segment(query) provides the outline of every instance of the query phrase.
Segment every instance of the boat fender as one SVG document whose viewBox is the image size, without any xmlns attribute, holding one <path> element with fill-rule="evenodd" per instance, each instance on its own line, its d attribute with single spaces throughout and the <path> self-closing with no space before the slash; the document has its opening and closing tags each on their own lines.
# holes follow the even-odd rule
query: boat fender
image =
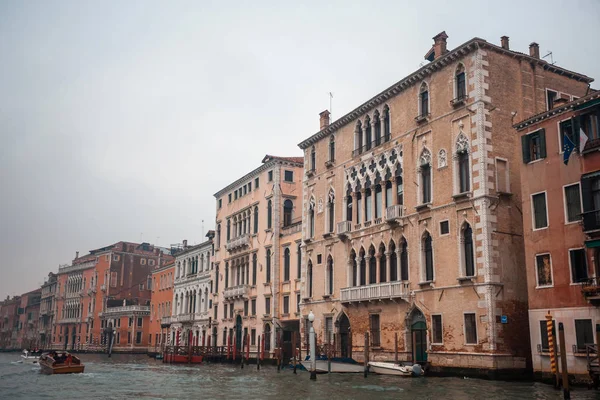
<svg viewBox="0 0 600 400">
<path fill-rule="evenodd" d="M 421 367 L 420 364 L 414 364 L 412 367 L 412 371 L 415 376 L 421 376 L 423 372 Z"/>
</svg>

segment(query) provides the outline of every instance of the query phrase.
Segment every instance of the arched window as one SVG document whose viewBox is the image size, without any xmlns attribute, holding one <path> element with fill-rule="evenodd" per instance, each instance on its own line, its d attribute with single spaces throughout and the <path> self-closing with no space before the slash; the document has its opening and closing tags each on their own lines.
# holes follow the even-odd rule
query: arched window
<svg viewBox="0 0 600 400">
<path fill-rule="evenodd" d="M 352 221 L 353 219 L 353 208 L 352 210 L 353 204 L 353 200 L 350 187 L 348 187 L 348 189 L 346 193 L 345 202 L 346 209 L 345 210 L 345 221 Z"/>
<path fill-rule="evenodd" d="M 254 233 L 257 234 L 258 232 L 259 221 L 258 214 L 258 206 L 255 206 L 254 209 Z"/>
<path fill-rule="evenodd" d="M 475 275 L 474 260 L 474 252 L 473 245 L 472 230 L 469 224 L 465 223 L 462 230 L 463 253 L 465 274 L 466 277 L 471 277 Z"/>
<path fill-rule="evenodd" d="M 434 278 L 433 261 L 432 238 L 429 232 L 425 232 L 422 239 L 423 263 L 425 271 L 425 281 L 433 281 Z"/>
<path fill-rule="evenodd" d="M 352 286 L 356 287 L 357 285 L 358 287 L 357 272 L 357 265 L 356 254 L 354 250 L 355 249 L 352 249 L 350 255 L 350 259 L 352 264 L 352 268 L 350 272 L 351 274 L 351 278 Z"/>
<path fill-rule="evenodd" d="M 356 150 L 358 154 L 361 154 L 363 150 L 363 138 L 362 125 L 360 121 L 357 121 L 355 132 L 356 139 L 355 140 L 356 146 Z"/>
<path fill-rule="evenodd" d="M 362 218 L 362 196 L 361 192 L 356 192 L 355 197 L 356 195 L 356 223 L 360 225 Z"/>
<path fill-rule="evenodd" d="M 372 284 L 377 283 L 376 278 L 377 271 L 376 267 L 376 263 L 377 261 L 374 246 L 373 248 L 372 244 L 369 250 L 369 284 Z"/>
<path fill-rule="evenodd" d="M 284 281 L 286 282 L 290 280 L 290 250 L 289 248 L 285 248 L 284 253 Z"/>
<path fill-rule="evenodd" d="M 283 213 L 284 227 L 291 225 L 292 221 L 292 217 L 293 205 L 292 201 L 288 199 L 287 198 L 284 202 L 283 209 Z"/>
<path fill-rule="evenodd" d="M 419 117 L 423 118 L 428 116 L 430 112 L 429 103 L 429 95 L 427 83 L 423 82 L 420 87 L 419 96 Z"/>
<path fill-rule="evenodd" d="M 221 243 L 221 224 L 218 224 L 217 227 L 217 238 L 216 243 L 217 241 L 217 247 L 220 247 Z"/>
<path fill-rule="evenodd" d="M 423 149 L 420 159 L 420 170 L 421 200 L 421 204 L 431 203 L 431 154 L 428 149 Z"/>
<path fill-rule="evenodd" d="M 297 248 L 297 279 L 300 279 L 301 277 L 301 243 L 298 243 Z"/>
<path fill-rule="evenodd" d="M 333 192 L 334 191 L 330 191 L 328 196 L 327 211 L 328 215 L 327 230 L 329 233 L 333 233 L 335 229 L 335 196 Z"/>
<path fill-rule="evenodd" d="M 267 229 L 271 229 L 272 227 L 272 201 L 270 200 L 268 200 L 267 207 Z"/>
<path fill-rule="evenodd" d="M 393 240 L 390 244 L 389 248 L 390 256 L 390 282 L 397 281 L 398 279 L 398 267 L 395 242 L 394 244 Z"/>
<path fill-rule="evenodd" d="M 308 218 L 309 216 L 309 238 L 313 238 L 315 233 L 315 203 L 314 198 L 311 198 L 309 205 Z"/>
<path fill-rule="evenodd" d="M 362 286 L 366 285 L 366 263 L 364 247 L 363 249 L 362 247 L 359 253 L 360 267 L 360 286 Z"/>
<path fill-rule="evenodd" d="M 404 281 L 408 281 L 409 277 L 408 254 L 408 248 L 406 239 L 403 239 L 401 243 L 400 262 L 400 280 Z"/>
<path fill-rule="evenodd" d="M 458 172 L 458 187 L 459 193 L 464 193 L 470 191 L 470 176 L 469 153 L 469 146 L 467 137 L 462 133 L 457 137 L 456 148 L 456 164 Z"/>
<path fill-rule="evenodd" d="M 379 283 L 387 282 L 387 262 L 386 249 L 384 244 L 382 243 L 379 248 L 379 254 L 378 254 L 380 265 L 379 272 L 380 280 L 379 278 Z"/>
<path fill-rule="evenodd" d="M 384 141 L 386 142 L 390 140 L 391 133 L 390 124 L 390 119 L 389 108 L 387 105 L 384 107 L 383 114 L 384 134 Z"/>
<path fill-rule="evenodd" d="M 228 288 L 229 286 L 229 264 L 227 261 L 225 264 L 225 288 Z"/>
<path fill-rule="evenodd" d="M 231 238 L 231 222 L 228 218 L 227 223 L 227 227 L 226 236 L 228 242 Z"/>
<path fill-rule="evenodd" d="M 330 137 L 329 144 L 329 161 L 333 163 L 335 160 L 335 138 L 333 135 Z"/>
<path fill-rule="evenodd" d="M 365 120 L 365 130 L 366 142 L 365 144 L 366 150 L 370 150 L 372 146 L 372 138 L 371 125 L 370 118 L 367 116 Z"/>
<path fill-rule="evenodd" d="M 367 221 L 371 221 L 372 219 L 372 193 L 370 188 L 365 189 L 365 222 Z"/>
<path fill-rule="evenodd" d="M 455 79 L 456 86 L 455 88 L 456 92 L 455 94 L 458 101 L 466 99 L 466 80 L 465 69 L 463 64 L 459 64 L 456 70 Z"/>
<path fill-rule="evenodd" d="M 316 151 L 314 146 L 312 146 L 310 154 L 310 169 L 311 171 L 315 171 L 316 169 Z"/>
<path fill-rule="evenodd" d="M 312 262 L 310 259 L 308 263 L 307 274 L 307 281 L 308 297 L 311 298 L 313 294 L 313 267 Z"/>
<path fill-rule="evenodd" d="M 266 283 L 270 283 L 271 281 L 271 249 L 267 249 L 266 254 Z"/>
<path fill-rule="evenodd" d="M 381 184 L 377 184 L 375 187 L 375 218 L 382 218 L 382 206 L 383 208 L 382 199 L 382 189 Z"/>
<path fill-rule="evenodd" d="M 329 255 L 327 261 L 327 269 L 326 274 L 327 272 L 326 282 L 327 286 L 327 290 L 326 294 L 329 295 L 333 295 L 333 289 L 334 285 L 333 276 L 333 260 L 331 256 L 332 255 Z"/>
<path fill-rule="evenodd" d="M 252 257 L 252 286 L 255 286 L 256 284 L 257 270 L 257 255 L 255 252 Z"/>
<path fill-rule="evenodd" d="M 386 206 L 389 207 L 393 205 L 393 186 L 391 181 L 386 181 L 385 186 L 385 192 Z"/>
<path fill-rule="evenodd" d="M 374 127 L 375 145 L 377 146 L 381 144 L 381 123 L 379 113 L 378 111 L 375 111 L 374 116 Z"/>
</svg>

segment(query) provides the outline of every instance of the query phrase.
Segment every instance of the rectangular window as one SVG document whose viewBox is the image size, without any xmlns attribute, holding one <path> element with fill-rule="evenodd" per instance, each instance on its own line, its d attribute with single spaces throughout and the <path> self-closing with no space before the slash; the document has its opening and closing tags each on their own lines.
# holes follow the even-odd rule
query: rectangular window
<svg viewBox="0 0 600 400">
<path fill-rule="evenodd" d="M 244 316 L 248 316 L 248 312 L 249 306 L 248 300 L 245 300 L 244 303 Z"/>
<path fill-rule="evenodd" d="M 573 249 L 569 250 L 570 262 L 572 277 L 572 283 L 582 283 L 588 279 L 587 262 L 585 249 Z"/>
<path fill-rule="evenodd" d="M 284 173 L 284 181 L 289 182 L 293 182 L 293 171 L 285 170 Z"/>
<path fill-rule="evenodd" d="M 224 313 L 223 314 L 223 318 L 226 319 L 227 317 L 227 306 L 229 305 L 225 304 L 224 303 L 224 307 L 223 309 Z"/>
<path fill-rule="evenodd" d="M 300 293 L 297 293 L 296 298 L 296 312 L 299 313 L 300 313 L 300 304 L 301 300 Z"/>
<path fill-rule="evenodd" d="M 547 214 L 546 197 L 546 193 L 542 192 L 531 196 L 532 200 L 533 214 L 533 229 L 542 229 L 548 226 Z"/>
<path fill-rule="evenodd" d="M 251 343 L 249 343 L 253 346 L 257 345 L 256 344 L 256 329 L 251 329 L 250 339 Z"/>
<path fill-rule="evenodd" d="M 213 319 L 215 319 L 216 320 L 218 316 L 218 304 L 216 304 L 214 305 L 213 314 Z"/>
<path fill-rule="evenodd" d="M 552 286 L 553 282 L 552 277 L 552 272 L 551 259 L 550 254 L 541 254 L 536 256 L 537 283 L 538 287 Z"/>
<path fill-rule="evenodd" d="M 595 110 L 579 117 L 580 125 L 581 130 L 585 133 L 588 138 L 589 142 L 588 143 L 593 146 L 586 145 L 586 148 L 593 147 L 597 147 L 598 143 L 594 141 L 600 138 L 600 108 L 596 108 Z"/>
<path fill-rule="evenodd" d="M 258 177 L 256 178 L 255 179 L 254 185 L 255 189 L 258 189 L 259 187 L 259 179 Z"/>
<path fill-rule="evenodd" d="M 137 320 L 137 325 L 138 327 L 142 327 L 143 319 L 144 318 L 138 317 Z"/>
<path fill-rule="evenodd" d="M 496 159 L 496 176 L 497 192 L 502 193 L 510 193 L 509 184 L 508 185 L 509 180 L 508 161 L 500 159 Z"/>
<path fill-rule="evenodd" d="M 579 320 L 575 319 L 575 326 L 577 346 L 577 353 L 586 353 L 586 345 L 594 345 L 594 338 L 591 319 L 585 319 Z"/>
<path fill-rule="evenodd" d="M 115 271 L 111 271 L 110 278 L 110 286 L 112 287 L 116 287 L 118 282 L 117 281 L 117 272 Z"/>
<path fill-rule="evenodd" d="M 375 347 L 381 346 L 380 345 L 380 316 L 377 314 L 371 314 L 370 317 L 371 345 Z"/>
<path fill-rule="evenodd" d="M 541 129 L 521 137 L 522 145 L 522 154 L 524 163 L 528 163 L 536 160 L 541 159 L 546 157 L 546 150 L 545 129 Z"/>
<path fill-rule="evenodd" d="M 431 168 L 429 164 L 421 165 L 421 173 L 422 195 L 421 203 L 423 204 L 431 202 Z"/>
<path fill-rule="evenodd" d="M 440 315 L 432 315 L 432 329 L 433 343 L 440 344 L 444 343 L 443 342 L 443 333 L 442 316 Z"/>
<path fill-rule="evenodd" d="M 449 234 L 449 221 L 447 220 L 440 222 L 440 235 L 444 235 Z"/>
<path fill-rule="evenodd" d="M 550 110 L 554 108 L 554 102 L 556 99 L 558 95 L 558 92 L 548 89 L 546 89 L 547 105 L 547 110 Z"/>
<path fill-rule="evenodd" d="M 252 182 L 250 182 L 247 184 L 248 188 L 248 192 L 251 192 L 252 190 Z"/>
<path fill-rule="evenodd" d="M 478 344 L 477 338 L 476 313 L 464 313 L 465 335 L 465 340 L 466 344 Z"/>
<path fill-rule="evenodd" d="M 230 192 L 228 195 L 228 203 L 231 203 L 232 201 L 232 195 Z"/>
<path fill-rule="evenodd" d="M 218 208 L 221 209 L 222 207 L 222 199 L 219 199 L 218 202 Z"/>
<path fill-rule="evenodd" d="M 547 327 L 547 321 L 544 320 L 540 321 L 539 320 L 541 339 L 541 348 L 542 352 L 549 352 L 549 343 Z"/>
<path fill-rule="evenodd" d="M 456 86 L 457 94 L 457 99 L 461 100 L 466 98 L 466 83 L 465 74 L 466 73 L 462 72 L 456 75 L 456 82 L 457 88 Z"/>
<path fill-rule="evenodd" d="M 238 196 L 238 193 L 237 189 L 234 193 L 234 200 L 237 200 Z"/>
<path fill-rule="evenodd" d="M 334 340 L 333 322 L 333 318 L 331 317 L 326 317 L 325 322 L 325 342 L 329 344 L 332 344 Z"/>
<path fill-rule="evenodd" d="M 229 318 L 232 319 L 233 319 L 234 315 L 234 305 L 232 302 L 229 306 Z"/>
<path fill-rule="evenodd" d="M 564 187 L 565 202 L 566 216 L 566 222 L 573 222 L 581 220 L 581 204 L 580 187 L 579 183 L 578 183 Z"/>
<path fill-rule="evenodd" d="M 141 344 L 142 342 L 142 333 L 143 332 L 139 331 L 137 332 L 136 333 L 136 344 Z"/>
<path fill-rule="evenodd" d="M 265 314 L 271 315 L 271 299 L 270 297 L 266 297 L 265 300 Z"/>
<path fill-rule="evenodd" d="M 289 296 L 284 296 L 283 299 L 283 313 L 285 314 L 289 314 Z"/>
<path fill-rule="evenodd" d="M 575 126 L 572 119 L 568 119 L 559 123 L 559 145 L 562 153 L 563 149 L 564 137 L 566 136 L 576 145 L 576 149 L 578 149 L 579 133 Z"/>
<path fill-rule="evenodd" d="M 130 344 L 131 344 L 131 332 L 128 332 L 128 336 L 127 343 Z"/>
<path fill-rule="evenodd" d="M 256 299 L 252 299 L 251 302 L 251 315 L 255 316 L 256 314 Z"/>
<path fill-rule="evenodd" d="M 133 317 L 129 317 L 128 321 L 128 325 L 129 327 L 133 327 L 134 321 Z"/>
<path fill-rule="evenodd" d="M 243 195 L 246 195 L 247 193 L 247 187 L 245 184 L 243 187 Z"/>
<path fill-rule="evenodd" d="M 273 171 L 268 171 L 268 182 L 272 182 L 273 180 Z"/>
</svg>

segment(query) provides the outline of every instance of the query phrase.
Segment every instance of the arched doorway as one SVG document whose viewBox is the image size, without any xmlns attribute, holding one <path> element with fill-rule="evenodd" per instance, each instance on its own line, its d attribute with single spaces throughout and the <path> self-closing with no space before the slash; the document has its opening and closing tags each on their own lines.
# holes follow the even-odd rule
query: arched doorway
<svg viewBox="0 0 600 400">
<path fill-rule="evenodd" d="M 242 317 L 238 314 L 236 318 L 235 333 L 235 341 L 236 349 L 239 351 L 237 352 L 241 351 L 242 347 Z"/>
<path fill-rule="evenodd" d="M 268 324 L 266 324 L 264 328 L 264 332 L 265 340 L 264 349 L 266 353 L 269 353 L 271 349 L 271 326 Z"/>
<path fill-rule="evenodd" d="M 416 363 L 427 363 L 427 328 L 425 316 L 423 314 L 419 309 L 415 308 L 411 313 L 409 320 L 410 321 L 412 344 L 412 349 L 413 361 Z"/>
<path fill-rule="evenodd" d="M 342 312 L 342 313 L 338 320 L 338 329 L 340 340 L 340 355 L 345 358 L 347 357 L 351 358 L 352 356 L 351 330 L 350 326 L 350 322 L 346 314 Z"/>
</svg>

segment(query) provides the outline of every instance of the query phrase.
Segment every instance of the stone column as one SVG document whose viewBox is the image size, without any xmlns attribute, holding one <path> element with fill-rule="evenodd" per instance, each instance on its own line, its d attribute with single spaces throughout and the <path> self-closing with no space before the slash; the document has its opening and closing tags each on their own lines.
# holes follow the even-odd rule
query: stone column
<svg viewBox="0 0 600 400">
<path fill-rule="evenodd" d="M 375 257 L 376 257 L 376 283 L 381 283 L 380 268 L 381 258 L 379 253 L 377 253 Z"/>
<path fill-rule="evenodd" d="M 357 266 L 356 275 L 356 286 L 360 286 L 360 272 L 361 266 L 360 268 L 361 263 L 361 259 L 359 255 L 355 258 Z"/>
<path fill-rule="evenodd" d="M 383 218 L 385 218 L 385 211 L 387 207 L 387 182 L 389 181 L 383 181 L 382 184 L 382 208 L 381 213 Z"/>
<path fill-rule="evenodd" d="M 401 248 L 398 248 L 396 251 L 397 265 L 397 281 L 401 281 L 402 280 L 401 275 Z M 401 243 L 400 244 L 401 246 Z"/>
<path fill-rule="evenodd" d="M 387 282 L 391 282 L 391 252 L 387 251 L 385 252 L 386 262 L 386 280 Z"/>
<path fill-rule="evenodd" d="M 357 214 L 357 192 L 352 192 L 352 200 L 353 204 L 352 207 L 352 211 L 354 214 L 352 217 L 353 223 L 358 223 Z"/>
<path fill-rule="evenodd" d="M 376 195 L 375 184 L 371 189 L 371 194 L 372 212 L 371 219 L 373 222 L 376 218 Z"/>
<path fill-rule="evenodd" d="M 365 285 L 369 285 L 370 279 L 370 260 L 371 256 L 369 255 L 368 255 L 364 257 L 365 261 L 365 268 L 366 272 L 365 281 Z"/>
<path fill-rule="evenodd" d="M 392 204 L 389 205 L 393 205 L 398 204 L 397 199 L 397 183 L 395 175 L 392 179 Z M 396 171 L 392 172 L 395 173 L 395 172 Z"/>
</svg>

